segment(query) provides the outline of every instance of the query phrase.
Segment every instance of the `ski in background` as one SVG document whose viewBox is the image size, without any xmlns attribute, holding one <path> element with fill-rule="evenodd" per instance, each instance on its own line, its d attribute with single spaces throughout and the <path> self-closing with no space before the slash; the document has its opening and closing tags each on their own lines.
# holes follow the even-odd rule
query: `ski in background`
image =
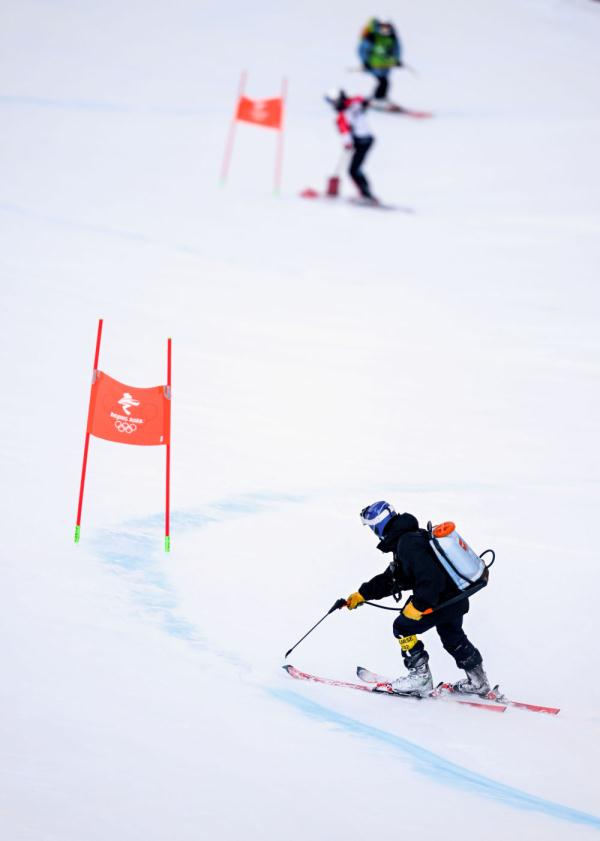
<svg viewBox="0 0 600 841">
<path fill-rule="evenodd" d="M 377 199 L 373 200 L 358 196 L 359 197 L 351 197 L 346 199 L 347 202 L 353 205 L 361 207 L 367 207 L 376 210 L 398 211 L 404 213 L 411 214 L 415 212 L 413 208 L 402 206 L 388 204 Z"/>
<path fill-rule="evenodd" d="M 375 210 L 394 211 L 409 214 L 414 214 L 416 210 L 407 206 L 394 205 L 385 203 L 378 200 L 374 201 L 368 200 L 361 197 L 348 197 L 346 198 L 330 193 L 328 189 L 321 193 L 313 188 L 306 188 L 299 193 L 301 198 L 316 200 L 324 200 L 329 203 L 334 204 L 348 204 L 359 207 L 363 207 Z M 330 182 L 333 178 L 328 178 L 328 188 Z"/>
<path fill-rule="evenodd" d="M 392 113 L 417 119 L 426 119 L 433 118 L 434 114 L 429 111 L 406 108 L 405 107 L 390 101 L 382 101 L 372 100 L 369 107 L 373 110 L 386 113 Z"/>
</svg>

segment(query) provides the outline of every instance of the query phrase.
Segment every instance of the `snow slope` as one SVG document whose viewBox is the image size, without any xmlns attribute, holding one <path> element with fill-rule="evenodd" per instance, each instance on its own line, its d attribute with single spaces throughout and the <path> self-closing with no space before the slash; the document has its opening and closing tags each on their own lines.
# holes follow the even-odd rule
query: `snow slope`
<svg viewBox="0 0 600 841">
<path fill-rule="evenodd" d="M 3 543 L 0 831 L 12 841 L 59 841 L 348 838 L 401 833 L 425 837 L 592 839 L 600 828 L 595 772 L 599 719 L 596 514 L 599 500 L 598 426 L 600 201 L 599 6 L 584 0 L 489 0 L 485 5 L 427 0 L 379 11 L 360 0 L 324 4 L 149 2 L 4 1 L 0 39 L 1 185 Z M 491 675 L 513 697 L 561 706 L 558 719 L 510 711 L 502 716 L 295 683 L 280 670 L 284 653 L 332 604 L 385 566 L 356 514 L 379 497 L 426 520 L 454 519 L 476 549 L 497 549 L 491 586 L 475 598 L 465 624 Z M 378 195 L 416 209 L 410 216 L 300 200 L 301 187 L 323 187 L 340 150 L 321 92 L 336 84 L 367 93 L 370 81 L 353 72 L 356 31 L 373 12 L 394 15 L 416 74 L 397 73 L 393 94 L 405 104 L 435 110 L 436 119 L 424 122 L 372 114 L 377 144 L 366 166 Z M 124 382 L 145 386 L 164 381 L 166 337 L 173 336 L 173 552 L 162 553 L 163 452 L 92 441 L 81 544 L 71 544 L 97 318 L 106 319 L 100 367 Z M 365 607 L 332 615 L 293 655 L 304 669 L 351 680 L 357 663 L 394 675 L 402 669 L 388 614 Z M 251 126 L 239 126 L 229 184 L 219 189 L 218 172 L 240 73 L 249 70 L 249 96 L 276 96 L 283 75 L 290 81 L 283 197 L 272 196 L 273 135 Z M 437 679 L 459 675 L 431 633 L 426 638 Z"/>
</svg>

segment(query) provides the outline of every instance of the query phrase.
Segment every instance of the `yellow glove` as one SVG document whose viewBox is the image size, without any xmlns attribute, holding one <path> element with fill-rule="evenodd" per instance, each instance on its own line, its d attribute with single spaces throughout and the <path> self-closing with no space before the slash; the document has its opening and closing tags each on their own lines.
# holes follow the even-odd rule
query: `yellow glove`
<svg viewBox="0 0 600 841">
<path fill-rule="evenodd" d="M 355 592 L 348 597 L 346 601 L 346 606 L 351 610 L 356 608 L 362 604 L 365 600 L 363 596 L 359 592 Z"/>
<path fill-rule="evenodd" d="M 402 611 L 402 615 L 411 620 L 418 621 L 422 618 L 424 612 L 422 612 L 416 609 L 410 600 L 404 607 Z"/>
</svg>

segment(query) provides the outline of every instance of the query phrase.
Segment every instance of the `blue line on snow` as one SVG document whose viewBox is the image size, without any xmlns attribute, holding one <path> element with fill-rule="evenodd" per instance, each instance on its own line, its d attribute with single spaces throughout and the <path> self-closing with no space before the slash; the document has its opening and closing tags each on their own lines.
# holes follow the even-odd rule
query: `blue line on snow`
<svg viewBox="0 0 600 841">
<path fill-rule="evenodd" d="M 106 564 L 127 578 L 135 601 L 158 621 L 165 631 L 171 635 L 198 645 L 205 645 L 203 636 L 195 626 L 177 615 L 178 602 L 175 594 L 168 581 L 164 554 L 161 549 L 164 514 L 155 514 L 148 517 L 133 519 L 119 525 L 118 530 L 106 529 L 94 531 L 92 542 L 94 550 Z M 205 527 L 212 523 L 224 521 L 232 518 L 261 512 L 275 504 L 300 502 L 303 497 L 286 494 L 249 493 L 231 497 L 212 503 L 201 510 L 175 511 L 171 519 L 171 524 L 179 535 L 187 530 Z M 220 651 L 220 656 L 239 665 L 239 658 L 228 652 Z"/>
<path fill-rule="evenodd" d="M 148 613 L 158 620 L 167 633 L 192 643 L 202 643 L 202 637 L 193 625 L 177 616 L 177 599 L 169 585 L 164 569 L 158 560 L 157 544 L 160 540 L 160 533 L 133 534 L 122 531 L 101 530 L 95 533 L 93 539 L 94 549 L 105 563 L 122 575 L 126 576 L 135 600 Z"/>
<path fill-rule="evenodd" d="M 401 737 L 351 718 L 319 704 L 291 690 L 269 689 L 269 694 L 278 700 L 294 707 L 312 718 L 335 725 L 355 735 L 382 743 L 414 760 L 414 770 L 437 781 L 488 797 L 515 808 L 538 812 L 551 817 L 600 829 L 600 818 L 555 802 L 541 798 L 469 770 Z"/>
</svg>

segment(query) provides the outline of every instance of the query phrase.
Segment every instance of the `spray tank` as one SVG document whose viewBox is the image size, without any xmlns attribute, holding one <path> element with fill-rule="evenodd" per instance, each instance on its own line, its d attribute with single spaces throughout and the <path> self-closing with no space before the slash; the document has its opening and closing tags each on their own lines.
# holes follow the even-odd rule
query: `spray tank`
<svg viewBox="0 0 600 841">
<path fill-rule="evenodd" d="M 489 548 L 479 555 L 475 553 L 457 531 L 454 523 L 449 521 L 433 527 L 430 521 L 427 526 L 430 538 L 430 544 L 438 560 L 460 591 L 466 590 L 480 584 L 479 588 L 487 583 L 488 571 L 495 559 L 495 551 Z M 492 559 L 488 565 L 483 559 L 487 553 L 492 553 Z"/>
</svg>

